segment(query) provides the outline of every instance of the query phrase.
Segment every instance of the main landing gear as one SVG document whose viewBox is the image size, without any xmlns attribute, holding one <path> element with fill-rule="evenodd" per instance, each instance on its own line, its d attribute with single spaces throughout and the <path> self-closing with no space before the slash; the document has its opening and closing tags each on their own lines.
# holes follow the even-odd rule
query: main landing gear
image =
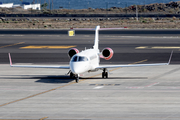
<svg viewBox="0 0 180 120">
<path fill-rule="evenodd" d="M 73 74 L 70 70 L 70 78 L 75 78 L 76 83 L 80 82 L 79 81 L 79 76 L 77 74 Z"/>
<path fill-rule="evenodd" d="M 77 75 L 75 75 L 75 80 L 77 84 L 79 81 L 79 76 Z"/>
<path fill-rule="evenodd" d="M 102 74 L 102 78 L 108 78 L 108 73 L 106 68 L 104 68 Z"/>
</svg>

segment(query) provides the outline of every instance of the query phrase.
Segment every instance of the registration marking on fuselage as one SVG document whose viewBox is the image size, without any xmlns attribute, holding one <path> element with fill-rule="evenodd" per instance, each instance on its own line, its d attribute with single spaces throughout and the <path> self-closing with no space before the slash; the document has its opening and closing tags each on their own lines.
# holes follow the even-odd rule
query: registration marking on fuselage
<svg viewBox="0 0 180 120">
<path fill-rule="evenodd" d="M 20 49 L 66 49 L 76 47 L 75 45 L 73 46 L 30 46 L 20 47 Z"/>
</svg>

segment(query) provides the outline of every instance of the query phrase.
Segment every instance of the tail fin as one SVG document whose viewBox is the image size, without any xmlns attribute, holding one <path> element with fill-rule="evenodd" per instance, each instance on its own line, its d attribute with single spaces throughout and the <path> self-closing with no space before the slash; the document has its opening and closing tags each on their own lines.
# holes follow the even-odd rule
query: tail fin
<svg viewBox="0 0 180 120">
<path fill-rule="evenodd" d="M 93 48 L 96 49 L 100 48 L 99 47 L 99 32 L 100 26 L 96 26 L 95 31 L 95 37 L 94 44 Z"/>
<path fill-rule="evenodd" d="M 91 28 L 72 28 L 70 29 L 79 30 L 91 30 L 89 31 L 94 30 L 95 30 L 95 37 L 94 44 L 93 48 L 95 49 L 99 49 L 99 30 L 114 30 L 125 29 L 128 27 L 120 28 L 100 28 L 100 26 L 96 26 L 96 28 L 95 29 Z"/>
</svg>

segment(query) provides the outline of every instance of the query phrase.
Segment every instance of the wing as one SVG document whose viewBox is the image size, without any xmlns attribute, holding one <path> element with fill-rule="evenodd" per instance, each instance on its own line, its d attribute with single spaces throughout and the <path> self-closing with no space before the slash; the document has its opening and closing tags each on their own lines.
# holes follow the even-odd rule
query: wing
<svg viewBox="0 0 180 120">
<path fill-rule="evenodd" d="M 141 64 L 127 65 L 104 65 L 97 67 L 96 68 L 96 69 L 109 68 L 113 68 L 126 67 L 136 67 L 149 66 L 156 66 L 165 65 L 169 65 L 169 63 L 158 63 L 154 64 Z"/>
<path fill-rule="evenodd" d="M 133 64 L 123 65 L 104 65 L 96 67 L 96 69 L 110 68 L 114 68 L 125 67 L 136 67 L 149 66 L 155 66 L 168 65 L 170 64 L 173 52 L 172 50 L 168 63 L 162 63 L 148 64 L 135 64 L 131 65 Z"/>
<path fill-rule="evenodd" d="M 30 68 L 48 68 L 61 69 L 70 69 L 70 66 L 50 66 L 36 65 L 12 65 L 12 62 L 10 53 L 9 52 L 9 56 L 10 66 L 13 67 L 17 67 Z"/>
</svg>

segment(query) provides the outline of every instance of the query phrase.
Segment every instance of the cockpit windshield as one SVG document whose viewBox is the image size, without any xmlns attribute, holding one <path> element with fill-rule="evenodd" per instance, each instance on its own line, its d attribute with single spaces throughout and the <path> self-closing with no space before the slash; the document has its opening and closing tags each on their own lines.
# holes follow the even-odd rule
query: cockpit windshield
<svg viewBox="0 0 180 120">
<path fill-rule="evenodd" d="M 83 62 L 88 61 L 88 58 L 84 56 L 75 56 L 72 58 L 72 62 L 80 62 L 85 61 Z"/>
<path fill-rule="evenodd" d="M 79 56 L 78 62 L 79 61 L 87 61 L 89 60 L 85 57 Z"/>
<path fill-rule="evenodd" d="M 74 56 L 72 59 L 72 62 L 76 62 L 78 60 L 78 56 Z"/>
</svg>

